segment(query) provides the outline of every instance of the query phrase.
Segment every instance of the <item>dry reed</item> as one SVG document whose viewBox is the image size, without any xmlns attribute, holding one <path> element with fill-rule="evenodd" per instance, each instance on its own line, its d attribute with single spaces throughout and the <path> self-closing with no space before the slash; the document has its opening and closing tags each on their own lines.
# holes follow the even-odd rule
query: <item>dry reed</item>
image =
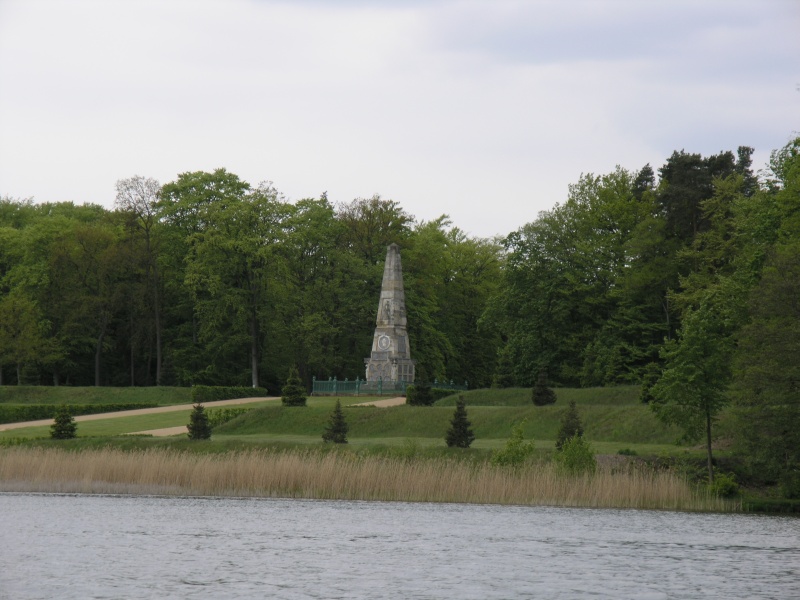
<svg viewBox="0 0 800 600">
<path fill-rule="evenodd" d="M 601 468 L 594 475 L 570 476 L 560 473 L 548 462 L 517 471 L 444 459 L 407 459 L 356 455 L 348 453 L 319 453 L 307 450 L 279 451 L 264 450 L 212 455 L 185 453 L 167 450 L 122 451 L 111 449 L 72 452 L 42 448 L 7 448 L 0 451 L 0 492 L 110 493 L 209 496 L 266 497 L 474 503 L 710 511 L 729 511 L 740 509 L 737 503 L 720 499 L 694 487 L 674 473 L 632 468 L 624 471 Z"/>
</svg>

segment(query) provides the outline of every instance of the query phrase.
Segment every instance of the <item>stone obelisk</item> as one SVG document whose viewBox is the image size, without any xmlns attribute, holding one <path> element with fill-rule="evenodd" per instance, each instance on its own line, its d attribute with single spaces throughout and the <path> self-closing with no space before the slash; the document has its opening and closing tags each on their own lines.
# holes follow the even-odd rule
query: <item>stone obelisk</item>
<svg viewBox="0 0 800 600">
<path fill-rule="evenodd" d="M 367 382 L 401 382 L 412 383 L 414 379 L 414 362 L 410 356 L 410 347 L 406 328 L 407 322 L 400 252 L 398 244 L 388 245 L 375 329 L 370 357 L 365 359 Z"/>
</svg>

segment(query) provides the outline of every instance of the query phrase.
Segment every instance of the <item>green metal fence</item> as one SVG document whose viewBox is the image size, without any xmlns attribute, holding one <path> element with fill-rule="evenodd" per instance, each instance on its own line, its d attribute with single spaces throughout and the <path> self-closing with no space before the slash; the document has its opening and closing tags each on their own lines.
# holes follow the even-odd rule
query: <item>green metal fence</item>
<svg viewBox="0 0 800 600">
<path fill-rule="evenodd" d="M 358 379 L 354 380 L 330 378 L 327 380 L 318 380 L 314 376 L 312 386 L 312 395 L 368 395 L 372 396 L 376 395 L 380 396 L 385 395 L 404 395 L 408 382 L 384 382 L 380 380 L 377 382 L 370 382 Z"/>
<path fill-rule="evenodd" d="M 405 395 L 407 385 L 414 385 L 407 382 L 394 382 L 381 380 L 370 382 L 358 379 L 354 380 L 331 378 L 327 380 L 318 380 L 314 377 L 312 383 L 312 395 L 368 395 L 372 396 L 393 395 Z M 458 390 L 468 390 L 468 385 L 466 381 L 461 385 L 454 384 L 452 380 L 448 383 L 435 380 L 430 386 L 434 388 Z"/>
</svg>

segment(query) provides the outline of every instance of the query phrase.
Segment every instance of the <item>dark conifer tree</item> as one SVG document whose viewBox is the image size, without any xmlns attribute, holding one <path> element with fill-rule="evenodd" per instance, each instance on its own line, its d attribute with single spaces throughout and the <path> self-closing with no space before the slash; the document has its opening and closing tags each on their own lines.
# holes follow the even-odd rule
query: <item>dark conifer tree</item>
<svg viewBox="0 0 800 600">
<path fill-rule="evenodd" d="M 303 385 L 296 367 L 291 367 L 286 383 L 282 389 L 282 394 L 281 398 L 283 406 L 306 406 L 306 391 Z"/>
<path fill-rule="evenodd" d="M 347 435 L 349 428 L 342 410 L 340 400 L 337 399 L 335 407 L 330 416 L 329 423 L 322 435 L 323 441 L 327 443 L 347 444 Z"/>
<path fill-rule="evenodd" d="M 511 357 L 507 345 L 498 354 L 498 359 L 495 372 L 493 377 L 492 388 L 506 388 L 513 387 L 515 383 L 513 372 L 513 366 Z"/>
<path fill-rule="evenodd" d="M 564 412 L 561 424 L 556 441 L 556 448 L 560 451 L 566 442 L 576 436 L 582 437 L 584 431 L 576 405 L 574 400 L 570 401 L 568 409 Z"/>
<path fill-rule="evenodd" d="M 67 405 L 61 405 L 56 412 L 50 434 L 51 438 L 56 439 L 71 439 L 76 437 L 77 425 L 72 416 Z"/>
<path fill-rule="evenodd" d="M 466 405 L 462 395 L 456 403 L 456 408 L 451 421 L 451 425 L 446 435 L 446 443 L 448 447 L 469 448 L 475 437 L 471 428 L 471 424 L 467 417 Z"/>
<path fill-rule="evenodd" d="M 540 370 L 538 376 L 537 382 L 532 391 L 532 400 L 535 405 L 542 406 L 556 403 L 556 394 L 547 384 L 547 375 L 545 370 Z"/>
<path fill-rule="evenodd" d="M 195 404 L 192 412 L 190 415 L 190 422 L 187 427 L 189 439 L 196 440 L 205 440 L 211 438 L 211 427 L 209 423 L 208 416 L 205 412 L 202 404 Z"/>
</svg>

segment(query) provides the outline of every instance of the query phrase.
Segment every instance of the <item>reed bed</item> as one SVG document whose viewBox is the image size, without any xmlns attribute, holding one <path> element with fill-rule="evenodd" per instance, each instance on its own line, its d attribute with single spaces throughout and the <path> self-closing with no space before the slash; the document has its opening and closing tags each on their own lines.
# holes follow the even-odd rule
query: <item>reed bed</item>
<svg viewBox="0 0 800 600">
<path fill-rule="evenodd" d="M 594 475 L 571 476 L 561 473 L 551 463 L 543 462 L 517 471 L 447 459 L 411 459 L 357 455 L 346 452 L 321 453 L 310 450 L 256 450 L 223 454 L 199 454 L 157 449 L 128 452 L 110 449 L 69 452 L 57 449 L 11 447 L 0 452 L 0 492 L 113 493 L 152 495 L 266 497 L 532 505 L 709 511 L 732 511 L 741 509 L 738 503 L 724 500 L 692 486 L 678 474 L 633 468 L 622 470 L 601 467 Z"/>
</svg>

